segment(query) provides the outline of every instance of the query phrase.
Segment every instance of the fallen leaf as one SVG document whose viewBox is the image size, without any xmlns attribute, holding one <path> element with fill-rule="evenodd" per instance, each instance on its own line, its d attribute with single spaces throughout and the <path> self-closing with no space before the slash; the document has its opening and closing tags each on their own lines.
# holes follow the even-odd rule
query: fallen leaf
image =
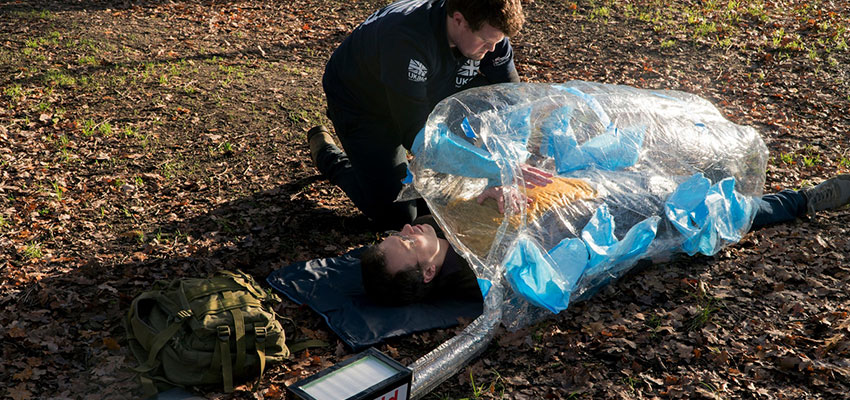
<svg viewBox="0 0 850 400">
<path fill-rule="evenodd" d="M 7 335 L 13 338 L 19 338 L 26 337 L 27 335 L 26 331 L 17 326 L 14 326 L 10 328 Z"/>
<path fill-rule="evenodd" d="M 113 338 L 111 337 L 107 337 L 102 340 L 104 345 L 107 349 L 115 351 L 120 349 L 121 347 L 117 341 Z"/>
<path fill-rule="evenodd" d="M 264 395 L 265 398 L 276 399 L 280 399 L 284 398 L 285 393 L 284 391 L 280 389 L 280 387 L 274 384 L 270 384 L 266 391 Z"/>
<path fill-rule="evenodd" d="M 28 400 L 32 398 L 32 394 L 27 388 L 26 382 L 20 384 L 7 390 L 7 396 L 11 397 L 14 400 Z"/>
<path fill-rule="evenodd" d="M 15 374 L 13 374 L 12 378 L 19 381 L 23 381 L 28 380 L 32 377 L 33 373 L 33 372 L 32 368 L 28 367 L 23 370 Z"/>
</svg>

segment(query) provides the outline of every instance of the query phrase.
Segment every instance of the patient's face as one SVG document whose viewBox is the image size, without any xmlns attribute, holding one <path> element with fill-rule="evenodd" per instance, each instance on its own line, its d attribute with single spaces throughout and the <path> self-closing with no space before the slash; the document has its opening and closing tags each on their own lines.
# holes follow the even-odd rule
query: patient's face
<svg viewBox="0 0 850 400">
<path fill-rule="evenodd" d="M 394 275 L 400 271 L 418 266 L 424 266 L 434 262 L 439 250 L 439 242 L 434 229 L 429 225 L 425 224 L 413 226 L 406 224 L 401 231 L 393 234 L 386 238 L 379 246 L 384 253 L 386 258 L 387 271 Z"/>
</svg>

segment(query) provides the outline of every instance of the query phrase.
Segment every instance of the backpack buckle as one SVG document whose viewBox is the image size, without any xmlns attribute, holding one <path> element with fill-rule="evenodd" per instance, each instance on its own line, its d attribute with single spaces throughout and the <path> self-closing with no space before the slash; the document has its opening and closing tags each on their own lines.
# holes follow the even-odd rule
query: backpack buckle
<svg viewBox="0 0 850 400">
<path fill-rule="evenodd" d="M 222 341 L 228 341 L 231 333 L 230 331 L 230 327 L 226 325 L 221 325 L 217 327 L 218 339 Z"/>
<path fill-rule="evenodd" d="M 194 312 L 190 309 L 183 309 L 185 310 L 180 310 L 176 315 L 181 321 L 186 319 L 192 316 Z"/>
<path fill-rule="evenodd" d="M 256 326 L 254 327 L 255 333 L 255 341 L 259 343 L 263 343 L 265 341 L 267 332 L 266 327 L 262 326 Z"/>
</svg>

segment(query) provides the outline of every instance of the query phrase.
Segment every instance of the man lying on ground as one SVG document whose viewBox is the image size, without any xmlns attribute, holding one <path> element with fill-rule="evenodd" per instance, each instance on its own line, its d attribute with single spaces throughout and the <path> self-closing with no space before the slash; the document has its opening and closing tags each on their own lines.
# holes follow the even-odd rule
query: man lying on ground
<svg viewBox="0 0 850 400">
<path fill-rule="evenodd" d="M 376 300 L 389 305 L 400 305 L 423 301 L 433 296 L 473 299 L 481 299 L 476 276 L 465 259 L 454 250 L 432 216 L 423 216 L 414 221 L 413 225 L 405 224 L 400 231 L 392 233 L 380 243 L 372 246 L 362 253 L 361 260 L 363 280 L 366 291 Z M 799 217 L 812 216 L 817 212 L 839 208 L 850 204 L 850 174 L 842 174 L 831 178 L 814 187 L 801 190 L 784 190 L 778 193 L 764 195 L 760 199 L 750 231 L 754 231 L 771 225 L 792 221 Z M 480 204 L 485 200 L 485 196 L 478 199 Z M 534 198 L 530 198 L 533 207 Z"/>
</svg>

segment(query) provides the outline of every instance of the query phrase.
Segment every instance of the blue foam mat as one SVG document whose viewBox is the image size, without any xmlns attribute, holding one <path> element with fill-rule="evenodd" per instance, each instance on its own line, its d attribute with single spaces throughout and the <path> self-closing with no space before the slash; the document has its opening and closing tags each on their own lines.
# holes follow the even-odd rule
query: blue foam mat
<svg viewBox="0 0 850 400">
<path fill-rule="evenodd" d="M 385 339 L 427 330 L 452 327 L 459 324 L 459 318 L 473 319 L 481 314 L 483 306 L 481 302 L 444 299 L 398 307 L 389 307 L 376 304 L 366 296 L 362 285 L 359 255 L 365 248 L 359 248 L 337 257 L 311 260 L 295 263 L 272 272 L 266 280 L 275 289 L 296 303 L 308 306 L 323 317 L 332 331 L 354 351 L 360 351 Z"/>
</svg>

